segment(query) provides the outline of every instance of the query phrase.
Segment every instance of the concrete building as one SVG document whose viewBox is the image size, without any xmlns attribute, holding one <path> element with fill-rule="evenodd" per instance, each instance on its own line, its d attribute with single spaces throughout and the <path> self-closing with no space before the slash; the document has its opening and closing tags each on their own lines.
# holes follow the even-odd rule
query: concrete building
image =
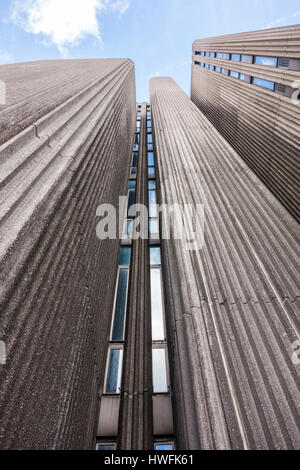
<svg viewBox="0 0 300 470">
<path fill-rule="evenodd" d="M 300 218 L 299 183 L 300 135 L 299 131 L 300 111 L 300 25 L 196 40 L 193 45 L 192 85 L 191 96 L 192 100 L 243 159 L 294 216 L 299 222 Z"/>
<path fill-rule="evenodd" d="M 252 153 L 247 161 L 198 108 L 201 102 L 199 89 L 210 86 L 208 75 L 224 80 L 224 90 L 232 97 L 231 78 L 195 64 L 193 68 L 193 97 L 200 96 L 196 107 L 171 78 L 155 78 L 150 81 L 150 103 L 135 103 L 134 66 L 130 60 L 105 60 L 41 62 L 0 67 L 0 78 L 6 85 L 6 104 L 0 106 L 0 189 L 1 207 L 0 230 L 0 338 L 6 346 L 6 363 L 0 366 L 0 449 L 96 449 L 102 450 L 241 449 L 300 449 L 299 416 L 299 369 L 293 357 L 295 341 L 299 340 L 299 228 L 293 188 L 299 185 L 299 175 L 294 171 L 292 184 L 286 183 L 286 200 L 280 200 L 283 182 L 278 175 L 278 193 L 268 187 L 265 161 Z M 295 138 L 288 149 L 290 160 L 298 158 L 296 124 L 286 122 L 286 131 Z M 109 214 L 115 206 L 119 226 L 111 240 L 101 236 L 111 230 Z M 186 211 L 181 236 L 177 236 L 178 209 L 199 208 L 196 214 Z M 280 97 L 291 114 L 300 112 L 290 106 L 291 96 Z M 157 204 L 174 211 L 168 227 L 164 212 Z M 258 95 L 266 91 L 243 81 L 240 85 L 253 87 Z M 193 229 L 199 229 L 197 244 L 192 243 Z M 194 46 L 193 61 L 198 61 L 198 47 Z M 204 56 L 210 62 L 220 60 Z M 119 196 L 127 196 L 121 205 Z"/>
</svg>

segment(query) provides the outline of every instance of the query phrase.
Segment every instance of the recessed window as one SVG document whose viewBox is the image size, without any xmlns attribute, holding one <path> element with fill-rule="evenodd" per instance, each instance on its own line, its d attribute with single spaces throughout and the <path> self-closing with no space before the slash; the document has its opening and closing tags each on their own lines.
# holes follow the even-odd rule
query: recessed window
<svg viewBox="0 0 300 470">
<path fill-rule="evenodd" d="M 159 232 L 159 226 L 158 219 L 154 218 L 155 219 L 151 218 L 149 222 L 149 230 L 150 234 L 158 234 Z"/>
<path fill-rule="evenodd" d="M 166 352 L 164 348 L 157 349 L 153 348 L 152 351 L 152 355 L 153 377 L 153 393 L 167 393 L 168 391 L 167 371 L 166 356 Z"/>
<path fill-rule="evenodd" d="M 107 451 L 111 451 L 116 450 L 116 445 L 114 444 L 107 443 L 109 444 L 97 444 L 97 445 L 96 449 L 98 450 Z"/>
<path fill-rule="evenodd" d="M 150 265 L 153 266 L 157 265 L 157 266 L 161 265 L 161 252 L 160 247 L 150 247 Z"/>
<path fill-rule="evenodd" d="M 165 451 L 172 450 L 174 449 L 174 445 L 171 443 L 155 443 L 154 445 L 154 449 L 160 451 Z"/>
<path fill-rule="evenodd" d="M 125 223 L 125 231 L 124 229 L 125 235 L 130 236 L 132 236 L 133 226 L 133 221 L 131 220 L 126 220 Z"/>
<path fill-rule="evenodd" d="M 241 55 L 239 54 L 232 54 L 231 56 L 231 60 L 236 61 L 240 61 L 241 59 Z"/>
<path fill-rule="evenodd" d="M 251 55 L 242 55 L 241 57 L 241 61 L 245 63 L 252 64 L 253 62 L 253 56 Z"/>
<path fill-rule="evenodd" d="M 205 68 L 209 69 L 209 64 L 205 64 Z"/>
<path fill-rule="evenodd" d="M 121 247 L 120 251 L 119 262 L 119 266 L 128 266 L 130 265 L 131 257 L 131 248 L 125 247 Z"/>
<path fill-rule="evenodd" d="M 161 267 L 151 268 L 150 273 L 151 297 L 151 315 L 152 337 L 152 341 L 164 341 L 165 339 L 164 325 L 163 312 L 162 287 L 161 276 Z"/>
<path fill-rule="evenodd" d="M 223 59 L 228 60 L 230 60 L 230 53 L 223 53 Z"/>
<path fill-rule="evenodd" d="M 277 67 L 277 65 L 278 59 L 273 57 L 267 57 L 257 56 L 255 57 L 255 61 L 254 63 L 258 65 L 268 66 L 273 67 Z"/>
<path fill-rule="evenodd" d="M 135 204 L 136 194 L 135 190 L 129 190 L 128 193 L 128 199 L 127 214 L 129 218 L 135 217 L 135 213 L 134 212 L 133 207 Z"/>
<path fill-rule="evenodd" d="M 128 185 L 128 189 L 136 189 L 136 181 L 129 181 Z"/>
<path fill-rule="evenodd" d="M 240 73 L 239 79 L 247 83 L 251 83 L 251 76 L 246 74 Z"/>
<path fill-rule="evenodd" d="M 126 314 L 127 291 L 129 272 L 129 268 L 120 268 L 119 271 L 118 281 L 117 288 L 117 293 L 115 302 L 114 317 L 111 338 L 112 341 L 123 341 L 124 339 L 125 313 Z"/>
<path fill-rule="evenodd" d="M 205 52 L 203 51 L 201 51 L 201 56 L 205 56 Z"/>
<path fill-rule="evenodd" d="M 135 167 L 137 166 L 138 158 L 139 153 L 137 152 L 133 152 L 132 161 L 132 166 Z"/>
<path fill-rule="evenodd" d="M 216 58 L 221 59 L 223 58 L 223 53 L 216 53 Z"/>
<path fill-rule="evenodd" d="M 211 58 L 215 58 L 215 53 L 214 52 L 210 52 L 210 56 Z"/>
<path fill-rule="evenodd" d="M 195 55 L 201 55 L 201 52 L 199 51 L 195 51 Z"/>
<path fill-rule="evenodd" d="M 108 365 L 106 382 L 105 393 L 110 394 L 116 394 L 120 393 L 121 379 L 122 367 L 123 353 L 123 349 L 118 349 L 110 348 L 109 353 L 109 360 Z"/>
<path fill-rule="evenodd" d="M 148 152 L 148 166 L 154 166 L 154 156 L 153 152 Z"/>
<path fill-rule="evenodd" d="M 157 215 L 157 203 L 156 192 L 155 190 L 151 190 L 148 192 L 149 204 L 149 217 L 156 217 Z"/>
<path fill-rule="evenodd" d="M 215 68 L 214 65 L 210 65 L 210 70 L 214 71 Z"/>
<path fill-rule="evenodd" d="M 220 73 L 221 71 L 221 67 L 215 67 L 215 71 Z"/>
<path fill-rule="evenodd" d="M 194 63 L 195 65 L 200 66 L 200 62 L 198 61 L 194 61 Z"/>
<path fill-rule="evenodd" d="M 148 178 L 155 178 L 155 168 L 153 167 L 149 167 L 148 170 Z"/>
<path fill-rule="evenodd" d="M 148 181 L 148 188 L 149 190 L 154 189 L 156 189 L 156 182 L 154 181 Z"/>
<path fill-rule="evenodd" d="M 228 69 L 222 68 L 221 71 L 223 75 L 228 75 L 228 71 L 229 73 Z"/>
<path fill-rule="evenodd" d="M 210 52 L 206 51 L 205 54 L 206 57 L 210 57 Z"/>
<path fill-rule="evenodd" d="M 137 173 L 137 168 L 133 167 L 131 169 L 130 176 L 132 177 L 136 177 Z"/>
<path fill-rule="evenodd" d="M 274 89 L 275 83 L 273 82 L 262 79 L 261 78 L 253 77 L 252 82 L 255 85 L 266 88 L 272 91 L 274 91 Z"/>
<path fill-rule="evenodd" d="M 230 76 L 237 79 L 239 78 L 239 72 L 234 71 L 230 71 Z"/>
</svg>

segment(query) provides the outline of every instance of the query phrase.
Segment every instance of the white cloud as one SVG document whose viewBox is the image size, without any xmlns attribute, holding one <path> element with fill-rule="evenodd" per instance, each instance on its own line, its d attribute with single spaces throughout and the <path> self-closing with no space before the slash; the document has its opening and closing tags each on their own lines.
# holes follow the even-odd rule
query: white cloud
<svg viewBox="0 0 300 470">
<path fill-rule="evenodd" d="M 35 34 L 42 34 L 51 43 L 57 46 L 60 52 L 65 55 L 68 47 L 77 45 L 85 36 L 90 35 L 101 41 L 101 34 L 98 21 L 98 14 L 111 10 L 120 14 L 124 14 L 129 7 L 129 0 L 14 0 L 11 17 L 12 21 L 21 26 L 27 32 Z"/>
<path fill-rule="evenodd" d="M 277 19 L 263 27 L 260 29 L 267 29 L 276 27 L 283 24 L 283 23 L 287 23 L 292 20 L 291 19 L 296 17 L 300 15 L 300 10 L 297 11 L 296 11 L 289 17 L 282 17 Z"/>
<path fill-rule="evenodd" d="M 12 63 L 14 62 L 14 58 L 10 53 L 6 52 L 0 50 L 0 65 Z"/>
</svg>

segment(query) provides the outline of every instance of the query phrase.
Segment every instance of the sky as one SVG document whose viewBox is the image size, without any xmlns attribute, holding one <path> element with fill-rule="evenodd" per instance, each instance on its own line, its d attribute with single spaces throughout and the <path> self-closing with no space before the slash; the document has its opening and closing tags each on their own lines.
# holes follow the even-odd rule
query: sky
<svg viewBox="0 0 300 470">
<path fill-rule="evenodd" d="M 156 76 L 172 76 L 189 96 L 190 92 L 192 43 L 196 39 L 300 23 L 300 0 L 64 0 L 0 0 L 0 64 L 41 60 L 101 58 L 130 58 L 135 62 L 137 102 L 148 101 L 150 78 Z"/>
</svg>

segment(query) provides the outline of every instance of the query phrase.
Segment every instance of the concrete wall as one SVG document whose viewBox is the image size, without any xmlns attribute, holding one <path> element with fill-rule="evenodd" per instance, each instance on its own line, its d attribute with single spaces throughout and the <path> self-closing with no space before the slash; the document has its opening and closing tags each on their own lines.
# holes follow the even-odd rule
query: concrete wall
<svg viewBox="0 0 300 470">
<path fill-rule="evenodd" d="M 196 40 L 193 45 L 193 56 L 191 97 L 193 101 L 251 168 L 293 215 L 299 222 L 300 218 L 299 184 L 300 178 L 300 134 L 299 130 L 300 116 L 300 100 L 297 106 L 286 96 L 241 81 L 204 68 L 194 64 L 195 61 L 203 61 L 209 64 L 222 67 L 294 88 L 300 88 L 300 69 L 292 70 L 205 57 L 195 55 L 195 51 L 223 52 L 295 59 L 300 58 L 300 25 Z"/>
<path fill-rule="evenodd" d="M 46 62 L 0 66 L 0 75 L 7 85 L 7 104 L 0 107 L 0 208 L 0 339 L 6 342 L 7 364 L 0 367 L 0 448 L 36 449 L 41 448 L 93 448 L 95 442 L 98 407 L 98 387 L 103 381 L 108 336 L 111 319 L 115 278 L 117 270 L 119 241 L 99 241 L 96 236 L 96 207 L 103 202 L 118 205 L 118 195 L 125 195 L 135 121 L 135 100 L 134 67 L 130 60 L 94 60 Z"/>
<path fill-rule="evenodd" d="M 300 293 L 297 269 L 299 262 L 299 235 L 297 223 L 208 120 L 170 78 L 155 78 L 150 81 L 150 93 L 161 190 L 160 201 L 166 204 L 203 204 L 205 209 L 204 248 L 194 251 L 186 251 L 182 240 L 162 240 L 166 299 L 171 379 L 173 387 L 176 441 L 178 449 L 291 449 L 300 447 L 298 411 L 298 394 L 300 370 L 292 362 L 292 343 L 299 338 L 299 321 Z"/>
</svg>

